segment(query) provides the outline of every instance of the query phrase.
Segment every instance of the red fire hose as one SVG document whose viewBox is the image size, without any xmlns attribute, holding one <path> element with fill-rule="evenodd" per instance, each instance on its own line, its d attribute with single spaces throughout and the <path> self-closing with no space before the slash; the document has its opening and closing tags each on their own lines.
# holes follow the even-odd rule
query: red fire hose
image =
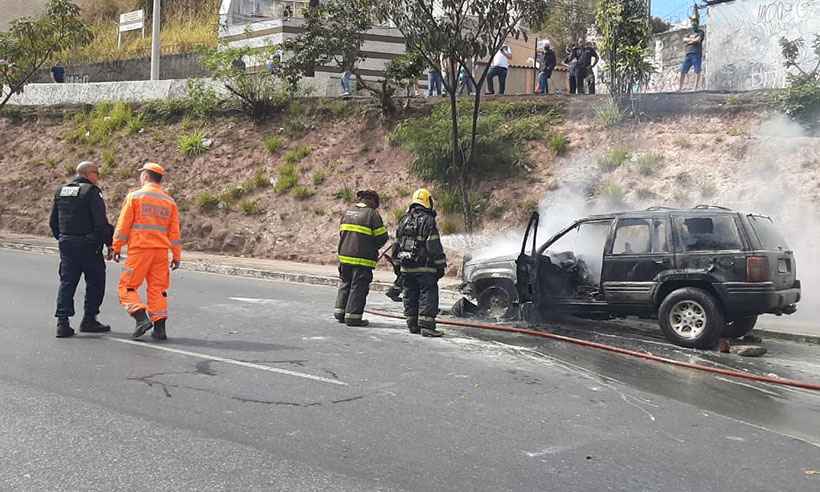
<svg viewBox="0 0 820 492">
<path fill-rule="evenodd" d="M 449 326 L 481 329 L 521 334 L 557 340 L 585 347 L 593 348 L 638 358 L 706 372 L 714 373 L 736 378 L 787 386 L 816 391 L 820 391 L 820 384 L 808 383 L 790 379 L 755 375 L 747 373 L 674 360 L 648 353 L 635 351 L 609 345 L 556 334 L 552 333 L 513 327 L 508 325 L 438 319 L 437 323 Z M 369 314 L 396 319 L 405 319 L 403 316 L 377 310 L 367 309 Z"/>
</svg>

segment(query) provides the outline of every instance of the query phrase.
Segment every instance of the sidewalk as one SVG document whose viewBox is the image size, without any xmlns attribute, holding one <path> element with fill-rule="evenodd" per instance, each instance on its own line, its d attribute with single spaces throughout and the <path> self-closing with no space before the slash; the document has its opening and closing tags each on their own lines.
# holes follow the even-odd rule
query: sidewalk
<svg viewBox="0 0 820 492">
<path fill-rule="evenodd" d="M 337 265 L 319 265 L 286 261 L 235 257 L 186 251 L 183 256 L 182 269 L 210 273 L 329 286 L 336 287 L 338 282 Z M 820 322 L 798 320 L 788 317 L 762 316 L 754 332 L 765 338 L 773 338 L 805 343 L 820 344 Z M 54 239 L 38 236 L 24 235 L 0 231 L 0 248 L 10 249 L 45 254 L 57 254 L 57 243 Z M 461 297 L 458 291 L 460 279 L 452 277 L 445 277 L 440 281 L 441 291 L 441 299 L 444 304 L 451 304 Z M 394 280 L 392 272 L 376 270 L 371 290 L 382 292 L 391 286 Z"/>
</svg>

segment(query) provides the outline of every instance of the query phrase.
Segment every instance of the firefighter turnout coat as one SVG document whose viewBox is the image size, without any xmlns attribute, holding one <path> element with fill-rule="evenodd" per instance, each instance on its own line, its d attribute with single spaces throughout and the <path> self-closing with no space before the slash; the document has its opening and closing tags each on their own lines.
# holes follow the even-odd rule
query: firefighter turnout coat
<svg viewBox="0 0 820 492">
<path fill-rule="evenodd" d="M 371 268 L 375 268 L 377 263 L 380 248 L 385 245 L 388 239 L 387 231 L 383 224 L 382 218 L 376 210 L 362 203 L 358 203 L 343 215 L 340 226 L 340 239 L 338 249 L 338 257 L 340 264 Z"/>
</svg>

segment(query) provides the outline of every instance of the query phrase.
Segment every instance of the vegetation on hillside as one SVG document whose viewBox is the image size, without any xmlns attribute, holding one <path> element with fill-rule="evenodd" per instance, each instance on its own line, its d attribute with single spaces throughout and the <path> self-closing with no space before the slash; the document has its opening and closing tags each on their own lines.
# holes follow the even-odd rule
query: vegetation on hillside
<svg viewBox="0 0 820 492">
<path fill-rule="evenodd" d="M 790 70 L 788 77 L 788 85 L 781 93 L 779 97 L 783 110 L 790 116 L 810 126 L 820 126 L 820 35 L 815 35 L 815 38 L 811 44 L 810 48 L 817 61 L 813 66 L 803 66 L 799 61 L 805 58 L 806 44 L 802 38 L 791 40 L 782 37 L 780 41 L 785 67 Z"/>
</svg>

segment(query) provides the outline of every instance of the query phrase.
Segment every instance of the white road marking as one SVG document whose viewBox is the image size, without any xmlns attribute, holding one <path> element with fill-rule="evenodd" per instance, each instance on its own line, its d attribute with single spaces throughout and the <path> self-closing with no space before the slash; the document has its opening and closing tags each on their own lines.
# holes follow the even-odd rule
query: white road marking
<svg viewBox="0 0 820 492">
<path fill-rule="evenodd" d="M 184 355 L 191 357 L 220 362 L 233 365 L 301 378 L 331 384 L 343 386 L 349 386 L 345 382 L 299 372 L 267 366 L 200 353 L 193 352 L 152 344 L 131 340 L 117 338 L 107 337 L 108 340 L 163 351 Z"/>
</svg>

